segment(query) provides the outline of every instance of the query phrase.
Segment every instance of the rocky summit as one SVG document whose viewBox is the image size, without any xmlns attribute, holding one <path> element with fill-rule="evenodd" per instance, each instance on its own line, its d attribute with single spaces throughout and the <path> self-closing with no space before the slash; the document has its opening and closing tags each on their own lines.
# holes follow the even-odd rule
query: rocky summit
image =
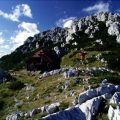
<svg viewBox="0 0 120 120">
<path fill-rule="evenodd" d="M 117 13 L 101 12 L 90 16 L 89 16 L 73 20 L 70 26 L 66 28 L 57 27 L 37 34 L 33 37 L 29 37 L 23 44 L 10 54 L 2 57 L 0 61 L 0 119 L 13 120 L 120 120 L 120 53 L 120 14 Z M 53 67 L 59 62 L 59 67 Z"/>
</svg>

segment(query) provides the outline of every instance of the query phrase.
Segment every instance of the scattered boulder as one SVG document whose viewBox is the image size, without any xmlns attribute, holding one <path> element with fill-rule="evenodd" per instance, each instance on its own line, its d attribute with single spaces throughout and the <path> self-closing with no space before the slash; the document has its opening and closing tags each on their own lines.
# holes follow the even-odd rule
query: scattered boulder
<svg viewBox="0 0 120 120">
<path fill-rule="evenodd" d="M 64 89 L 67 89 L 70 85 L 70 81 L 68 80 L 66 81 L 65 81 L 64 85 Z"/>
<path fill-rule="evenodd" d="M 41 112 L 41 109 L 39 108 L 35 108 L 37 109 L 32 109 L 34 110 L 30 111 L 30 115 L 32 118 L 32 116 Z"/>
<path fill-rule="evenodd" d="M 69 108 L 63 111 L 50 115 L 47 116 L 39 120 L 92 120 L 92 118 L 96 115 L 98 111 L 103 98 L 101 97 L 96 97 L 98 98 L 94 98 L 82 104 L 83 105 L 78 105 L 74 107 Z"/>
<path fill-rule="evenodd" d="M 59 110 L 60 103 L 54 103 L 50 105 L 49 105 L 46 110 L 47 113 L 50 114 L 60 111 Z"/>
<path fill-rule="evenodd" d="M 80 83 L 80 79 L 76 79 L 75 81 L 74 79 L 74 84 L 79 84 Z"/>
<path fill-rule="evenodd" d="M 22 116 L 23 118 L 24 113 L 22 112 L 17 112 L 15 113 L 14 113 L 10 115 L 9 114 L 6 118 L 6 120 L 19 120 Z"/>
<path fill-rule="evenodd" d="M 43 73 L 40 77 L 41 78 L 46 77 L 52 75 L 59 74 L 63 74 L 64 78 L 65 78 L 76 77 L 74 76 L 79 77 L 81 75 L 93 76 L 94 75 L 97 73 L 103 73 L 107 72 L 105 73 L 110 72 L 110 73 L 113 72 L 112 70 L 104 67 L 98 67 L 100 68 L 94 67 L 92 68 L 82 68 L 76 69 L 78 68 L 73 68 L 67 69 L 69 68 L 63 68 L 54 70 L 47 72 L 47 71 Z"/>
<path fill-rule="evenodd" d="M 72 101 L 73 105 L 77 105 L 78 103 L 78 97 L 75 97 L 74 101 L 73 102 Z"/>
<path fill-rule="evenodd" d="M 41 108 L 41 112 L 44 113 L 45 113 L 48 106 L 42 106 Z"/>
<path fill-rule="evenodd" d="M 26 91 L 33 91 L 35 88 L 30 84 L 26 86 Z"/>
</svg>

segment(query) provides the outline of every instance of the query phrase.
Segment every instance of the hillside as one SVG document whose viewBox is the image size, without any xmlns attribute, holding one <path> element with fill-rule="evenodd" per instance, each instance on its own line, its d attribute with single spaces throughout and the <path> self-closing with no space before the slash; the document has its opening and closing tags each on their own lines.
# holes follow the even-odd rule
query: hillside
<svg viewBox="0 0 120 120">
<path fill-rule="evenodd" d="M 13 120 L 27 120 L 31 119 L 34 120 L 39 119 L 45 116 L 42 120 L 49 120 L 53 119 L 58 120 L 66 119 L 71 120 L 113 120 L 117 116 L 118 120 L 120 111 L 118 102 L 120 102 L 120 87 L 119 83 L 120 79 L 120 53 L 120 15 L 111 13 L 98 13 L 98 14 L 91 16 L 84 17 L 74 21 L 73 22 L 70 28 L 56 28 L 38 34 L 33 37 L 29 37 L 22 46 L 18 48 L 12 53 L 1 58 L 0 61 L 0 67 L 7 70 L 11 75 L 14 79 L 10 81 L 0 84 L 0 119 Z M 65 51 L 61 58 L 61 68 L 56 70 L 50 71 L 45 71 L 42 75 L 39 71 L 31 72 L 26 70 L 26 62 L 34 53 L 41 49 L 54 49 L 56 52 L 62 49 Z M 86 58 L 84 62 L 80 60 L 80 51 L 86 51 Z M 113 113 L 113 118 L 109 115 Z"/>
<path fill-rule="evenodd" d="M 90 16 L 82 18 L 72 22 L 71 28 L 55 28 L 38 34 L 33 37 L 29 37 L 25 42 L 23 45 L 18 48 L 12 53 L 1 58 L 0 61 L 0 67 L 8 70 L 13 69 L 20 69 L 25 67 L 26 63 L 26 62 L 35 52 L 36 51 L 42 49 L 54 49 L 57 47 L 65 49 L 66 52 L 69 52 L 70 49 L 74 49 L 75 48 L 79 49 L 83 48 L 86 50 L 90 51 L 95 49 L 95 50 L 99 51 L 103 51 L 105 50 L 113 52 L 114 57 L 110 55 L 106 55 L 112 57 L 113 60 L 111 60 L 111 58 L 107 61 L 110 61 L 108 62 L 115 61 L 114 63 L 118 64 L 119 58 L 120 56 L 118 55 L 119 51 L 119 44 L 120 40 L 119 39 L 120 37 L 119 32 L 120 26 L 119 24 L 120 20 L 120 16 L 119 14 L 107 13 L 100 13 L 93 16 Z"/>
</svg>

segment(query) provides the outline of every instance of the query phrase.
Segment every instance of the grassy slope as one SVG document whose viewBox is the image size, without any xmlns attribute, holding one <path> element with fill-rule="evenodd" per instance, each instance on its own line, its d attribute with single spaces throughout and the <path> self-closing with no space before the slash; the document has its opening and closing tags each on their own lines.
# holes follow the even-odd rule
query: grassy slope
<svg viewBox="0 0 120 120">
<path fill-rule="evenodd" d="M 38 107 L 43 106 L 47 104 L 53 103 L 58 101 L 67 103 L 71 106 L 73 104 L 71 104 L 75 97 L 79 95 L 79 93 L 83 91 L 83 86 L 82 88 L 83 83 L 81 82 L 80 84 L 76 85 L 73 84 L 76 77 L 73 77 L 69 79 L 66 79 L 62 76 L 64 75 L 59 75 L 51 76 L 38 80 L 39 74 L 29 75 L 28 74 L 25 70 L 19 70 L 21 71 L 16 71 L 16 75 L 13 76 L 18 80 L 21 81 L 26 84 L 32 84 L 35 89 L 33 90 L 35 91 L 30 91 L 27 95 L 29 94 L 29 96 L 30 96 L 28 100 L 26 98 L 26 88 L 25 87 L 20 90 L 13 91 L 13 90 L 8 89 L 8 83 L 0 84 L 0 99 L 3 100 L 4 100 L 5 104 L 4 108 L 0 111 L 0 116 L 2 116 L 0 119 L 2 120 L 8 114 L 12 112 L 19 111 L 24 111 L 31 110 Z M 90 62 L 86 65 L 82 65 L 79 59 L 79 53 L 74 50 L 68 54 L 64 56 L 61 62 L 61 67 L 66 67 L 64 66 L 71 67 L 94 67 L 100 67 L 105 66 L 104 64 L 99 61 L 94 61 Z M 60 91 L 56 86 L 63 85 L 66 80 L 69 80 L 71 83 L 70 87 L 67 89 L 63 91 Z M 14 100 L 14 96 L 19 100 L 20 100 L 24 101 L 24 104 L 19 108 L 15 108 L 14 106 L 15 102 L 12 100 Z M 87 58 L 90 58 L 91 56 L 95 57 L 94 56 L 101 52 L 95 51 L 87 51 Z M 98 84 L 102 80 L 101 76 L 98 76 L 93 78 L 93 83 L 90 84 L 95 84 L 95 80 L 98 80 Z M 74 90 L 75 92 L 75 96 L 73 97 L 67 96 L 69 97 L 65 98 L 66 93 L 68 96 L 71 90 Z M 39 114 L 35 116 L 34 115 L 33 119 L 41 117 L 40 116 Z M 54 95 L 50 96 L 48 95 L 52 93 Z M 37 94 L 39 94 L 39 98 L 37 98 Z M 87 76 L 80 76 L 82 78 Z M 95 85 L 96 87 L 97 85 L 97 84 Z M 7 108 L 10 107 L 9 109 Z M 98 79 L 99 77 L 99 81 Z"/>
</svg>

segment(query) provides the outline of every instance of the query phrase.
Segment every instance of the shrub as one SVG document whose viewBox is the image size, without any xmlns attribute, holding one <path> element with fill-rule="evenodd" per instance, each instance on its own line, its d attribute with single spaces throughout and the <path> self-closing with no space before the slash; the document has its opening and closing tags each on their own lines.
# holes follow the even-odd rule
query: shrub
<svg viewBox="0 0 120 120">
<path fill-rule="evenodd" d="M 107 79 L 109 83 L 112 83 L 117 85 L 118 83 L 119 85 L 120 80 L 120 76 L 114 75 L 110 74 L 112 75 L 103 75 L 96 77 L 91 78 L 90 82 L 93 83 L 100 83 L 105 79 Z"/>
<path fill-rule="evenodd" d="M 8 90 L 10 89 L 2 89 L 4 90 L 0 90 L 0 97 L 5 98 L 12 96 L 14 94 L 10 91 Z"/>
<path fill-rule="evenodd" d="M 109 105 L 111 105 L 115 110 L 117 108 L 117 104 L 115 103 L 109 103 Z"/>
<path fill-rule="evenodd" d="M 89 62 L 87 63 L 90 63 L 95 62 L 96 58 L 93 56 L 90 57 L 85 59 Z"/>
<path fill-rule="evenodd" d="M 17 109 L 21 109 L 22 107 L 22 105 L 20 104 L 16 106 Z"/>
<path fill-rule="evenodd" d="M 60 88 L 59 87 L 58 92 L 62 93 L 64 91 L 62 90 L 64 89 Z"/>
<path fill-rule="evenodd" d="M 4 106 L 4 104 L 5 104 L 3 100 L 0 100 L 0 110 L 2 110 Z"/>
<path fill-rule="evenodd" d="M 11 82 L 8 84 L 8 88 L 14 90 L 19 90 L 23 88 L 24 87 L 24 83 L 23 83 L 20 81 L 12 81 L 14 82 Z"/>
<path fill-rule="evenodd" d="M 44 117 L 48 115 L 47 113 L 41 113 L 39 114 L 39 118 L 40 118 Z"/>
<path fill-rule="evenodd" d="M 61 102 L 60 107 L 59 105 L 60 110 L 64 110 L 68 108 L 69 107 L 69 103 L 67 102 Z"/>
</svg>

